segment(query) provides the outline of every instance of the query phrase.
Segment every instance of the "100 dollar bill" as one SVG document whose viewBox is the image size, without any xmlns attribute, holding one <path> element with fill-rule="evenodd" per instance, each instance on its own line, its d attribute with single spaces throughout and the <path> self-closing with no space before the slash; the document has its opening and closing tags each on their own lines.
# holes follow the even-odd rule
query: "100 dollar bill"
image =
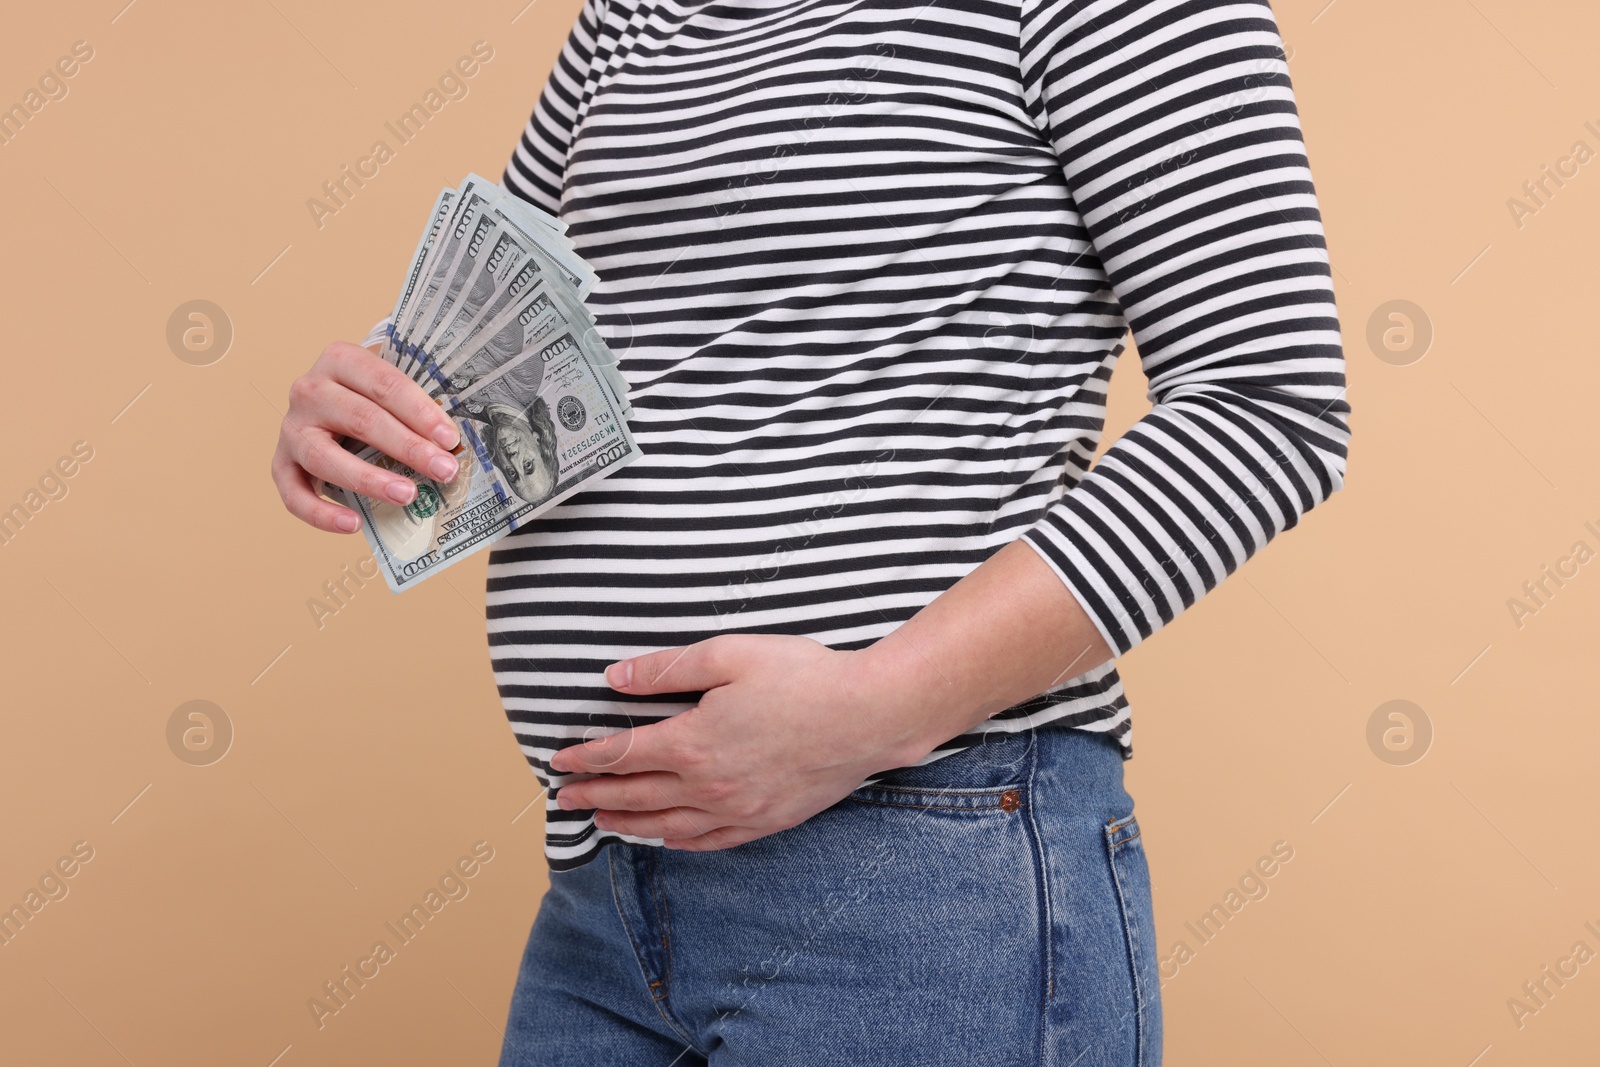
<svg viewBox="0 0 1600 1067">
<path fill-rule="evenodd" d="M 341 489 L 342 502 L 360 514 L 363 532 L 390 588 L 398 593 L 494 543 L 613 470 L 634 461 L 640 454 L 614 394 L 603 384 L 577 344 L 555 347 L 542 359 L 537 393 L 494 382 L 460 404 L 454 412 L 464 444 L 458 476 L 444 484 L 368 446 L 356 456 L 411 479 L 417 486 L 417 495 L 409 505 L 390 504 Z"/>
<path fill-rule="evenodd" d="M 409 306 L 428 260 L 428 255 L 438 235 L 453 211 L 458 194 L 455 189 L 445 188 L 435 202 L 428 226 L 424 231 L 416 248 L 397 302 L 390 318 L 383 353 L 388 361 L 404 369 L 405 361 L 399 350 L 399 339 L 397 334 L 403 315 Z"/>
</svg>

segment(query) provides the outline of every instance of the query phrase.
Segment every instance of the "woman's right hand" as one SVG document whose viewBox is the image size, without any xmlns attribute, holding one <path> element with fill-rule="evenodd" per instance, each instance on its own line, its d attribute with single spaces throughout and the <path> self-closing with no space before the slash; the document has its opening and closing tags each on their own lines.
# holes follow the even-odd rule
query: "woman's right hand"
<svg viewBox="0 0 1600 1067">
<path fill-rule="evenodd" d="M 404 505 L 412 501 L 416 488 L 410 480 L 359 459 L 340 445 L 340 437 L 350 437 L 441 481 L 449 481 L 457 473 L 457 461 L 448 450 L 458 447 L 459 435 L 451 419 L 415 382 L 371 349 L 339 341 L 327 346 L 309 371 L 295 380 L 289 388 L 289 409 L 283 420 L 271 472 L 286 509 L 300 520 L 324 531 L 350 533 L 359 528 L 359 516 L 351 509 L 326 501 L 317 494 L 315 478 L 381 501 Z"/>
</svg>

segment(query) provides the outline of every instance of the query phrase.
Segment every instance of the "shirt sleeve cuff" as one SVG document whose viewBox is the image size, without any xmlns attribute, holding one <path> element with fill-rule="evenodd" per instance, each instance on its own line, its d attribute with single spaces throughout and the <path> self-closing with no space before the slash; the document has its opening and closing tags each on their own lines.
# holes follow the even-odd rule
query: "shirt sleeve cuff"
<svg viewBox="0 0 1600 1067">
<path fill-rule="evenodd" d="M 1054 572 L 1077 601 L 1115 657 L 1125 654 L 1141 641 L 1144 636 L 1118 605 L 1119 594 L 1096 579 L 1097 571 L 1073 544 L 1057 530 L 1047 530 L 1048 515 L 1041 523 L 1024 532 L 1020 539 L 1035 551 Z"/>
</svg>

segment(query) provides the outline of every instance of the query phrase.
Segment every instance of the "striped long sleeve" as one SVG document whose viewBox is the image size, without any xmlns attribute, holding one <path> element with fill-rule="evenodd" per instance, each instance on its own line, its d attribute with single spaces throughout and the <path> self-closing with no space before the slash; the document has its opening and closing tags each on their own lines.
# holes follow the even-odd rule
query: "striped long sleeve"
<svg viewBox="0 0 1600 1067">
<path fill-rule="evenodd" d="M 1056 151 L 1083 224 L 1083 252 L 1064 273 L 1105 282 L 1131 328 L 1154 406 L 1025 535 L 1076 596 L 1116 654 L 1125 653 L 1192 604 L 1343 484 L 1349 431 L 1342 348 L 1322 224 L 1278 27 L 1268 3 L 1212 0 L 1027 0 L 1019 23 L 1023 89 L 1029 112 Z"/>
</svg>

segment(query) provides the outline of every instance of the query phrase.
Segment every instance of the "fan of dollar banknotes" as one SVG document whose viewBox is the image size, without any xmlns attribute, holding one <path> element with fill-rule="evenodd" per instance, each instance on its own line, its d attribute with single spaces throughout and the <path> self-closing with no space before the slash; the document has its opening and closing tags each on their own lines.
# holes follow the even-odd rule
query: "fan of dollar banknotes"
<svg viewBox="0 0 1600 1067">
<path fill-rule="evenodd" d="M 596 279 L 566 237 L 564 224 L 493 183 L 471 174 L 459 188 L 442 190 L 413 256 L 394 312 L 366 344 L 382 343 L 381 355 L 413 379 L 455 419 L 461 437 L 459 474 L 446 484 L 358 442 L 346 442 L 358 457 L 410 478 L 418 488 L 412 503 L 401 507 L 329 485 L 328 493 L 360 514 L 364 533 L 392 591 L 403 591 L 530 522 L 563 499 L 639 457 L 628 423 L 627 385 L 582 302 Z"/>
</svg>

